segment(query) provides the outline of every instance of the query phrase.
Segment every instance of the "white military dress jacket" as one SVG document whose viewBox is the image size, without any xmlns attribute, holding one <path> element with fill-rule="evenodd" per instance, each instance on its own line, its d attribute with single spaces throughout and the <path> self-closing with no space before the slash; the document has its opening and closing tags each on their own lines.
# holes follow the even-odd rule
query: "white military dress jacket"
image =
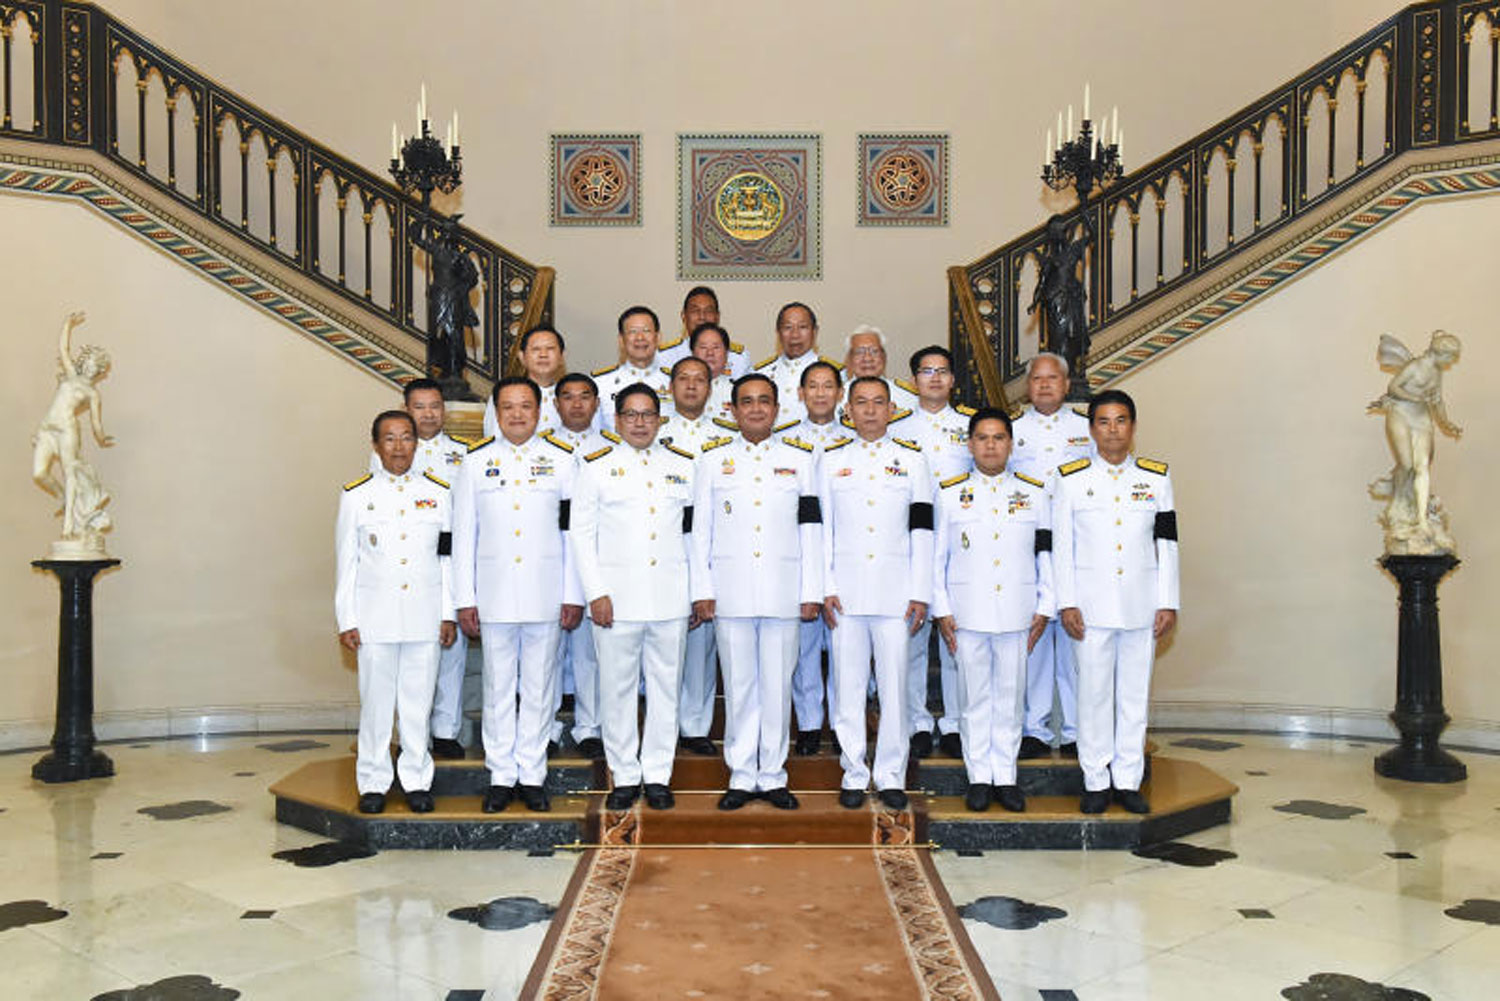
<svg viewBox="0 0 1500 1001">
<path fill-rule="evenodd" d="M 1052 618 L 1056 612 L 1051 553 L 1051 500 L 1042 481 L 1006 470 L 992 477 L 975 470 L 942 481 L 935 504 L 933 617 L 954 616 L 956 628 L 978 632 L 995 633 L 1029 629 L 1034 613 Z"/>
<path fill-rule="evenodd" d="M 708 443 L 698 465 L 694 507 L 692 599 L 716 601 L 716 616 L 800 619 L 800 604 L 824 601 L 821 507 L 817 498 L 815 449 L 803 441 L 773 436 L 752 444 L 741 435 Z"/>
<path fill-rule="evenodd" d="M 1087 418 L 1068 406 L 1061 407 L 1051 415 L 1043 415 L 1030 406 L 1013 422 L 1013 447 L 1008 464 L 1010 470 L 1046 481 L 1060 465 L 1090 456 L 1094 451 Z"/>
<path fill-rule="evenodd" d="M 599 393 L 598 415 L 603 427 L 613 430 L 615 426 L 615 400 L 619 392 L 630 385 L 639 382 L 650 386 L 657 394 L 659 407 L 664 413 L 670 406 L 669 376 L 656 361 L 644 368 L 639 368 L 628 362 L 592 372 Z"/>
<path fill-rule="evenodd" d="M 689 336 L 685 334 L 668 344 L 659 346 L 657 361 L 663 367 L 669 370 L 680 359 L 691 355 Z M 748 356 L 744 345 L 731 340 L 726 359 L 726 374 L 731 381 L 748 372 L 750 367 Z"/>
<path fill-rule="evenodd" d="M 689 535 L 693 523 L 694 463 L 692 453 L 655 442 L 639 451 L 609 432 L 606 436 L 613 443 L 585 455 L 578 471 L 570 517 L 569 541 L 586 601 L 610 596 L 615 619 L 626 621 L 659 621 L 690 616 Z"/>
<path fill-rule="evenodd" d="M 947 406 L 936 412 L 927 411 L 918 405 L 909 415 L 891 425 L 890 433 L 916 442 L 921 447 L 935 485 L 973 469 L 973 458 L 968 446 L 970 418 L 974 412 L 971 408 Z"/>
<path fill-rule="evenodd" d="M 456 619 L 448 553 L 451 542 L 451 498 L 448 483 L 428 472 L 412 471 L 397 476 L 383 470 L 368 474 L 344 486 L 336 522 L 336 621 L 341 633 L 358 627 L 362 643 L 438 642 L 441 622 Z"/>
<path fill-rule="evenodd" d="M 707 442 L 732 436 L 737 430 L 734 424 L 721 418 L 716 419 L 706 406 L 700 417 L 689 419 L 674 411 L 663 418 L 656 440 L 661 445 L 673 445 L 698 457 Z"/>
<path fill-rule="evenodd" d="M 814 363 L 820 361 L 829 363 L 842 373 L 844 368 L 842 364 L 820 355 L 814 350 L 810 350 L 795 358 L 789 358 L 780 353 L 765 359 L 754 367 L 754 371 L 771 379 L 777 388 L 780 416 L 786 420 L 801 419 L 805 414 L 805 408 L 798 396 L 801 376 L 805 369 Z"/>
<path fill-rule="evenodd" d="M 1179 576 L 1177 530 L 1172 487 L 1166 463 L 1130 456 L 1120 465 L 1113 467 L 1100 458 L 1075 460 L 1058 468 L 1053 508 L 1054 576 L 1058 609 L 1079 607 L 1086 627 L 1133 629 L 1152 627 L 1156 610 L 1179 608 Z"/>
<path fill-rule="evenodd" d="M 845 614 L 904 617 L 909 601 L 930 602 L 932 583 L 932 489 L 925 460 L 918 446 L 887 435 L 871 443 L 857 437 L 825 448 L 818 471 L 820 503 L 824 523 L 825 591 L 838 597 Z"/>
<path fill-rule="evenodd" d="M 411 470 L 418 473 L 430 471 L 450 485 L 456 481 L 459 467 L 472 443 L 449 435 L 441 431 L 429 439 L 419 439 L 416 443 Z M 379 455 L 372 450 L 369 463 L 369 472 L 378 474 L 384 469 Z"/>
<path fill-rule="evenodd" d="M 502 437 L 476 443 L 462 467 L 454 492 L 453 564 L 455 600 L 458 607 L 477 607 L 480 620 L 501 623 L 545 622 L 556 619 L 563 603 L 582 605 L 564 535 L 576 469 L 572 446 L 552 435 L 534 435 L 517 446 Z"/>
</svg>

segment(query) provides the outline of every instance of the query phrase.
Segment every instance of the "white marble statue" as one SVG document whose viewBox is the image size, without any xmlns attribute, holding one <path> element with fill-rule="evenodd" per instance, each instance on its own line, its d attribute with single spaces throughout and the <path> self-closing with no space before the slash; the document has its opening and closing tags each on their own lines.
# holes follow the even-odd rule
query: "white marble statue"
<svg viewBox="0 0 1500 1001">
<path fill-rule="evenodd" d="M 43 489 L 62 500 L 62 537 L 51 545 L 49 558 L 80 560 L 108 558 L 102 534 L 113 526 L 105 507 L 110 499 L 93 467 L 82 459 L 80 413 L 86 409 L 93 434 L 100 447 L 112 446 L 115 440 L 103 431 L 101 398 L 96 383 L 110 371 L 110 356 L 98 346 L 85 345 L 73 356 L 70 346 L 71 332 L 85 321 L 84 312 L 70 313 L 64 320 L 59 341 L 57 389 L 34 438 L 33 478 Z M 59 467 L 60 479 L 52 474 L 54 463 Z"/>
<path fill-rule="evenodd" d="M 1381 335 L 1377 355 L 1381 368 L 1395 372 L 1384 394 L 1368 405 L 1367 412 L 1385 414 L 1387 440 L 1396 462 L 1389 473 L 1369 484 L 1371 496 L 1387 503 L 1379 519 L 1385 533 L 1385 553 L 1392 555 L 1428 555 L 1454 552 L 1454 542 L 1447 529 L 1446 516 L 1438 498 L 1431 490 L 1431 467 L 1434 450 L 1435 428 L 1457 439 L 1463 430 L 1448 419 L 1442 395 L 1442 371 L 1459 360 L 1461 345 L 1458 337 L 1436 329 L 1426 351 L 1414 357 L 1402 342 L 1389 334 Z"/>
</svg>

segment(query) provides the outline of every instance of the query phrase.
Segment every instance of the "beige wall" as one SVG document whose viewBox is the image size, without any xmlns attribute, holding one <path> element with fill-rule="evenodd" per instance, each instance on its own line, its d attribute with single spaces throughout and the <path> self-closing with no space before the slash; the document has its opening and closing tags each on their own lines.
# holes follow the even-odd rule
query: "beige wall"
<svg viewBox="0 0 1500 1001">
<path fill-rule="evenodd" d="M 1493 684 L 1493 641 L 1485 625 L 1500 583 L 1500 538 L 1485 520 L 1500 482 L 1492 457 L 1500 450 L 1500 421 L 1486 394 L 1500 360 L 1489 294 L 1500 249 L 1500 198 L 1480 197 L 1423 206 L 1222 326 L 1212 329 L 1122 383 L 1140 405 L 1139 451 L 1171 461 L 1182 542 L 1184 607 L 1178 639 L 1159 661 L 1153 695 L 1158 702 L 1224 706 L 1240 703 L 1315 706 L 1381 713 L 1393 702 L 1396 638 L 1395 583 L 1374 565 L 1382 540 L 1366 485 L 1391 466 L 1380 418 L 1363 413 L 1388 381 L 1374 363 L 1378 335 L 1390 331 L 1418 351 L 1439 326 L 1463 338 L 1464 356 L 1447 378 L 1448 413 L 1466 430 L 1462 440 L 1440 439 L 1434 477 L 1465 563 L 1440 587 L 1447 708 L 1451 715 L 1472 720 L 1500 721 L 1500 688 Z"/>
<path fill-rule="evenodd" d="M 725 0 L 559 0 L 555 2 L 456 0 L 437 13 L 397 0 L 260 0 L 252 4 L 104 0 L 108 9 L 226 85 L 383 176 L 392 120 L 411 133 L 418 86 L 426 80 L 432 118 L 444 121 L 456 102 L 463 123 L 466 222 L 531 260 L 558 268 L 557 321 L 572 339 L 575 368 L 614 361 L 614 320 L 623 305 L 641 301 L 674 318 L 689 283 L 675 281 L 676 135 L 680 132 L 811 131 L 823 134 L 824 279 L 819 282 L 718 282 L 727 327 L 760 358 L 772 350 L 774 310 L 795 298 L 819 310 L 826 351 L 842 354 L 842 335 L 859 322 L 876 323 L 895 339 L 894 366 L 918 345 L 947 341 L 945 267 L 969 261 L 1045 219 L 1065 203 L 1044 201 L 1038 178 L 1044 135 L 1059 107 L 1080 102 L 1084 80 L 1091 80 L 1096 109 L 1118 104 L 1128 134 L 1127 161 L 1138 166 L 1286 81 L 1399 9 L 1395 0 L 1261 0 L 1251 8 L 1231 0 L 1144 0 L 1074 4 L 1075 21 L 1063 21 L 1061 7 L 1027 0 L 943 0 L 917 5 L 896 0 L 767 0 L 751 5 Z M 945 131 L 952 135 L 952 225 L 942 229 L 857 228 L 856 134 L 896 130 Z M 643 227 L 599 229 L 548 227 L 548 134 L 581 130 L 643 134 Z"/>
<path fill-rule="evenodd" d="M 80 206 L 9 194 L 0 198 L 0 232 L 27 235 L 26 268 L 14 261 L 4 270 L 5 335 L 0 390 L 15 420 L 11 434 L 0 436 L 0 463 L 9 484 L 0 501 L 0 667 L 7 693 L 0 705 L 0 744 L 18 742 L 53 714 L 58 591 L 55 579 L 28 566 L 58 533 L 53 503 L 29 481 L 31 434 L 53 393 L 58 328 L 67 311 L 82 308 L 89 314 L 74 343 L 99 343 L 111 353 L 115 367 L 103 383 L 105 427 L 120 443 L 105 451 L 86 445 L 114 499 L 110 550 L 125 566 L 99 578 L 96 590 L 97 707 L 102 715 L 157 715 L 182 707 L 344 706 L 357 700 L 353 674 L 339 657 L 332 614 L 332 525 L 339 485 L 360 473 L 368 455 L 368 419 L 400 398 L 394 389 L 282 324 L 270 319 Z"/>
</svg>

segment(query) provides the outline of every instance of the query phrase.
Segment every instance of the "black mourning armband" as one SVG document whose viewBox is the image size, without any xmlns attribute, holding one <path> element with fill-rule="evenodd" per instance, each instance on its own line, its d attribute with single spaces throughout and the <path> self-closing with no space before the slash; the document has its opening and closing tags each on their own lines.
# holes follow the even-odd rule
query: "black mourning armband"
<svg viewBox="0 0 1500 1001">
<path fill-rule="evenodd" d="M 569 530 L 570 526 L 571 502 L 569 499 L 562 499 L 559 503 L 559 529 L 565 532 Z"/>
<path fill-rule="evenodd" d="M 1051 552 L 1053 547 L 1053 532 L 1049 529 L 1039 529 L 1035 531 L 1034 550 L 1035 555 L 1045 552 Z"/>
<path fill-rule="evenodd" d="M 934 529 L 934 518 L 933 505 L 929 502 L 915 502 L 910 505 L 909 514 L 909 531 L 924 529 L 930 531 Z"/>
<path fill-rule="evenodd" d="M 692 532 L 693 516 L 693 505 L 687 505 L 683 508 L 682 523 L 682 530 L 684 534 Z"/>
<path fill-rule="evenodd" d="M 816 496 L 810 496 L 804 495 L 799 498 L 798 511 L 798 524 L 814 523 L 819 525 L 822 521 L 820 499 Z"/>
<path fill-rule="evenodd" d="M 1155 518 L 1154 539 L 1162 540 L 1177 541 L 1178 535 L 1176 515 L 1175 511 L 1157 512 Z"/>
<path fill-rule="evenodd" d="M 437 548 L 437 555 L 442 556 L 450 556 L 452 552 L 452 533 L 448 531 L 442 531 L 438 533 Z"/>
</svg>

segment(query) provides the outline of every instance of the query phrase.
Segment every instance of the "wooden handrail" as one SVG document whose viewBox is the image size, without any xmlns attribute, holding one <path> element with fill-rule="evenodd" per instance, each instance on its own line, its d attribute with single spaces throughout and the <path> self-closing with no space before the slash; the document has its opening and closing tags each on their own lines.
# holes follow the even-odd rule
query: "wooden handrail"
<svg viewBox="0 0 1500 1001">
<path fill-rule="evenodd" d="M 1000 377 L 995 354 L 983 330 L 983 321 L 970 285 L 966 267 L 954 266 L 947 271 L 951 297 L 957 310 L 961 326 L 967 337 L 969 354 L 977 368 L 984 397 L 990 405 L 1009 411 L 1003 382 Z"/>
<path fill-rule="evenodd" d="M 507 358 L 503 370 L 506 375 L 525 375 L 519 354 L 520 337 L 528 330 L 551 320 L 553 287 L 555 276 L 555 269 L 546 266 L 538 267 L 524 310 L 521 314 L 515 337 L 511 338 Z"/>
</svg>

